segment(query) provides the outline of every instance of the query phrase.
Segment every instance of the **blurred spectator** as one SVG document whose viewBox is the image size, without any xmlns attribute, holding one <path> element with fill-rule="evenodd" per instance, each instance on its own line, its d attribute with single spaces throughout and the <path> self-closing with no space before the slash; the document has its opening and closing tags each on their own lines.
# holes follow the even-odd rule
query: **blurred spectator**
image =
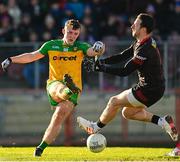
<svg viewBox="0 0 180 162">
<path fill-rule="evenodd" d="M 176 0 L 175 3 L 175 11 L 178 15 L 180 12 L 180 0 Z"/>
<path fill-rule="evenodd" d="M 7 5 L 9 15 L 12 17 L 13 21 L 13 25 L 15 25 L 15 26 L 20 24 L 21 18 L 21 11 L 19 7 L 16 2 L 16 0 L 8 0 L 8 7 Z"/>
<path fill-rule="evenodd" d="M 73 12 L 69 9 L 65 9 L 63 15 L 62 21 L 61 22 L 61 26 L 63 26 L 65 22 L 69 19 L 75 19 L 75 16 Z"/>
<path fill-rule="evenodd" d="M 4 18 L 5 17 L 9 17 L 10 19 L 10 15 L 9 15 L 7 7 L 4 3 L 0 2 L 0 20 Z"/>
<path fill-rule="evenodd" d="M 30 13 L 31 17 L 33 21 L 32 20 L 33 24 L 40 24 L 42 21 L 42 17 L 41 17 L 43 13 L 41 7 L 40 3 L 39 5 L 39 0 L 30 0 L 30 5 L 29 3 L 27 10 L 28 8 L 28 13 Z"/>
<path fill-rule="evenodd" d="M 21 41 L 26 42 L 30 41 L 29 40 L 29 37 L 30 31 L 34 30 L 33 29 L 32 25 L 31 27 L 32 21 L 31 23 L 31 18 L 30 14 L 26 13 L 25 12 L 22 16 L 22 20 L 20 25 L 19 28 L 19 32 L 21 40 Z"/>
<path fill-rule="evenodd" d="M 44 0 L 23 0 L 25 1 L 17 0 L 9 0 L 5 1 L 1 1 L 0 4 L 0 37 L 1 35 L 0 41 L 16 41 L 14 42 L 23 41 L 28 41 L 27 36 L 29 35 L 29 31 L 34 31 L 38 33 L 36 34 L 43 33 L 40 40 L 44 40 L 50 38 L 56 38 L 58 34 L 54 32 L 53 28 L 61 28 L 64 24 L 67 19 L 75 18 L 80 20 L 84 25 L 89 36 L 87 36 L 96 39 L 101 39 L 105 36 L 116 36 L 120 39 L 125 36 L 127 27 L 132 18 L 136 16 L 140 12 L 146 12 L 150 14 L 155 17 L 156 21 L 156 27 L 159 32 L 162 39 L 167 39 L 168 35 L 174 30 L 180 32 L 180 21 L 178 21 L 180 18 L 180 0 L 141 0 L 141 3 L 137 3 L 137 0 L 123 0 L 119 1 L 115 0 L 71 0 L 50 0 L 52 1 Z M 3 23 L 7 23 L 7 29 L 4 28 L 5 25 Z M 48 21 L 50 23 L 48 26 Z M 17 34 L 12 33 L 16 32 Z"/>
<path fill-rule="evenodd" d="M 27 84 L 29 88 L 35 88 L 36 84 L 35 77 L 36 70 L 35 72 L 36 67 L 35 69 L 36 64 L 38 64 L 38 69 L 37 73 L 39 73 L 40 84 L 39 86 L 41 87 L 45 85 L 45 83 L 44 85 L 46 79 L 47 79 L 48 72 L 48 68 L 47 59 L 46 58 L 44 59 L 37 61 L 39 62 L 33 63 L 25 64 L 22 72 L 23 76 L 26 81 Z M 37 32 L 31 31 L 30 36 L 29 34 L 29 38 L 30 42 L 34 42 L 38 41 L 38 37 L 36 33 Z"/>
<path fill-rule="evenodd" d="M 110 13 L 107 18 L 107 23 L 104 29 L 105 33 L 104 31 L 104 36 L 108 35 L 112 35 L 110 36 L 114 35 L 114 37 L 117 33 L 118 28 L 117 30 L 118 21 L 117 16 L 111 13 Z"/>
<path fill-rule="evenodd" d="M 43 27 L 42 40 L 44 41 L 54 39 L 58 37 L 60 32 L 60 27 L 56 25 L 56 22 L 53 16 L 49 14 L 45 16 L 44 24 Z M 59 30 L 59 34 L 58 32 Z"/>
<path fill-rule="evenodd" d="M 173 27 L 174 26 L 170 27 L 173 23 L 173 6 L 174 0 L 173 1 L 171 0 L 156 0 L 155 7 L 156 12 L 155 16 L 156 24 L 156 28 L 158 28 L 161 36 L 163 39 L 167 39 L 167 37 L 170 33 Z"/>
<path fill-rule="evenodd" d="M 154 5 L 152 3 L 148 3 L 147 7 L 146 8 L 146 12 L 152 16 L 154 16 L 156 12 Z"/>
<path fill-rule="evenodd" d="M 97 39 L 101 39 L 104 35 L 104 30 L 106 27 L 107 22 L 106 18 L 109 10 L 108 11 L 108 7 L 105 1 L 99 0 L 92 0 L 91 8 L 92 12 L 92 13 L 91 17 L 94 22 L 93 21 L 93 25 L 94 23 L 97 31 L 97 32 L 94 33 L 95 38 Z"/>
<path fill-rule="evenodd" d="M 8 70 L 8 77 L 9 77 L 14 80 L 22 80 L 24 78 L 22 72 L 23 74 L 24 65 L 22 64 L 15 64 L 11 66 L 10 67 Z"/>
<path fill-rule="evenodd" d="M 23 70 L 23 75 L 27 83 L 29 88 L 35 88 L 36 83 L 35 80 L 35 63 L 28 63 L 30 64 L 26 64 Z M 44 61 L 39 61 L 38 70 L 40 81 L 40 85 L 41 83 L 40 87 L 44 86 L 45 84 L 44 85 L 46 78 L 47 80 L 47 64 L 44 63 Z"/>
<path fill-rule="evenodd" d="M 4 3 L 0 3 L 0 42 L 12 41 L 11 40 L 11 33 L 12 23 L 12 19 L 8 12 L 7 7 Z"/>
<path fill-rule="evenodd" d="M 141 12 L 145 12 L 147 5 L 149 1 L 147 0 L 138 0 L 140 1 L 134 0 L 128 0 L 127 4 L 128 2 L 128 12 L 129 16 L 133 16 L 134 14 L 134 16 L 139 14 Z"/>
<path fill-rule="evenodd" d="M 81 20 L 83 16 L 84 12 L 84 7 L 85 7 L 83 2 L 82 2 L 79 0 L 70 0 L 66 3 L 65 8 L 67 10 L 68 10 L 72 11 L 75 16 L 75 19 L 77 19 Z"/>
<path fill-rule="evenodd" d="M 38 42 L 39 40 L 39 38 L 37 32 L 36 32 L 32 30 L 32 31 L 29 32 L 29 41 L 35 43 L 33 42 Z"/>
<path fill-rule="evenodd" d="M 87 34 L 91 37 L 96 36 L 95 32 L 96 33 L 95 27 L 95 23 L 94 25 L 93 22 L 92 17 L 88 16 L 85 16 L 82 21 L 82 23 L 84 27 L 85 29 L 86 27 L 86 30 Z M 94 39 L 96 39 L 95 37 Z"/>
<path fill-rule="evenodd" d="M 50 5 L 49 11 L 48 14 L 52 15 L 56 22 L 57 27 L 58 26 L 62 26 L 65 24 L 63 23 L 62 22 L 64 18 L 64 12 L 65 12 L 63 7 L 65 6 L 61 4 L 61 6 L 58 1 L 53 1 Z"/>
<path fill-rule="evenodd" d="M 23 12 L 27 12 L 30 15 L 31 19 L 31 23 L 32 21 L 31 26 L 36 29 L 33 29 L 37 31 L 37 32 L 41 31 L 42 23 L 43 25 L 44 15 L 46 14 L 42 7 L 42 5 L 40 5 L 40 1 L 38 0 L 30 0 L 28 6 L 24 9 L 27 9 Z"/>
<path fill-rule="evenodd" d="M 155 38 L 160 44 L 163 40 L 174 41 L 178 41 L 177 38 L 180 33 L 180 0 L 139 0 L 137 4 L 137 0 L 61 0 L 12 0 L 2 0 L 0 3 L 0 42 L 39 42 L 61 37 L 60 32 L 65 21 L 72 18 L 79 19 L 82 24 L 82 32 L 78 40 L 87 41 L 93 45 L 94 40 L 103 40 L 105 44 L 110 45 L 115 42 L 122 41 L 128 41 L 132 40 L 131 32 L 130 26 L 135 16 L 141 12 L 146 12 L 152 15 L 156 21 Z M 111 55 L 113 50 L 117 50 L 118 45 L 116 45 L 111 48 L 106 48 L 106 55 Z M 173 45 L 170 50 L 170 55 L 178 48 Z M 179 72 L 175 75 L 179 77 Z M 178 71 L 180 71 L 178 67 Z"/>
<path fill-rule="evenodd" d="M 81 27 L 81 33 L 79 37 L 79 40 L 82 41 L 88 42 L 88 43 L 92 44 L 96 41 L 95 40 L 93 36 L 93 34 L 89 34 L 87 31 L 87 27 L 86 29 L 84 26 L 83 24 Z"/>
<path fill-rule="evenodd" d="M 11 24 L 10 20 L 11 21 L 9 16 L 4 16 L 1 18 L 1 22 L 0 35 L 0 42 L 4 42 L 11 41 L 12 36 L 10 35 L 12 34 L 11 31 L 12 27 Z"/>
</svg>

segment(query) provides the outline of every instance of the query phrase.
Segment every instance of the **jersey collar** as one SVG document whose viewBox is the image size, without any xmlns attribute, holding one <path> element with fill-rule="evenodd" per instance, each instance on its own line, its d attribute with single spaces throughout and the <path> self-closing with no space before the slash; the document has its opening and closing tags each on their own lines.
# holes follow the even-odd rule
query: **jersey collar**
<svg viewBox="0 0 180 162">
<path fill-rule="evenodd" d="M 141 45 L 147 42 L 151 37 L 149 36 L 145 38 L 139 42 L 137 42 Z"/>
</svg>

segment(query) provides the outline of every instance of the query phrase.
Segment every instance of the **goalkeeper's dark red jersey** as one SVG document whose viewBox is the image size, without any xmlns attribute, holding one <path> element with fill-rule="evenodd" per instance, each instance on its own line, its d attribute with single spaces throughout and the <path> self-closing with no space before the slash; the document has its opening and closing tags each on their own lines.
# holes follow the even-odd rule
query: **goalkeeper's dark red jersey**
<svg viewBox="0 0 180 162">
<path fill-rule="evenodd" d="M 132 89 L 133 94 L 135 98 L 144 104 L 149 107 L 157 101 L 163 96 L 165 88 L 165 82 L 162 63 L 161 57 L 155 41 L 153 38 L 147 38 L 140 42 L 135 41 L 130 47 L 119 54 L 114 56 L 112 56 L 103 60 L 104 64 L 103 71 L 112 74 L 122 76 L 126 76 L 135 71 L 137 71 L 139 80 L 138 82 Z M 124 67 L 117 66 L 113 66 L 110 64 L 117 64 L 121 62 L 126 61 L 127 59 L 127 61 Z"/>
</svg>

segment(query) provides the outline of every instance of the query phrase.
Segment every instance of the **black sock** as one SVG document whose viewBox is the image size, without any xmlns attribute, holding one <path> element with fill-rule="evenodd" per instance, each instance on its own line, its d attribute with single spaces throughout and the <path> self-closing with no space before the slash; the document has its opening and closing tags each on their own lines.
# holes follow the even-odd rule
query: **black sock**
<svg viewBox="0 0 180 162">
<path fill-rule="evenodd" d="M 153 115 L 151 121 L 153 123 L 158 125 L 158 120 L 161 118 L 159 116 L 155 115 Z"/>
<path fill-rule="evenodd" d="M 103 128 L 106 124 L 104 124 L 99 120 L 97 121 L 97 125 L 99 128 Z"/>
</svg>

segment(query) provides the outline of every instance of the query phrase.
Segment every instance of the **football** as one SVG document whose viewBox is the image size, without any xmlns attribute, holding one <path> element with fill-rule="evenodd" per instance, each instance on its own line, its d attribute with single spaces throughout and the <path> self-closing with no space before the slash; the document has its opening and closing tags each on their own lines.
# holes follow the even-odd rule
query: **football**
<svg viewBox="0 0 180 162">
<path fill-rule="evenodd" d="M 91 134 L 87 139 L 87 143 L 86 141 L 87 147 L 90 151 L 94 153 L 98 153 L 102 151 L 106 148 L 107 142 L 105 136 L 101 134 L 97 133 L 98 134 Z"/>
</svg>

